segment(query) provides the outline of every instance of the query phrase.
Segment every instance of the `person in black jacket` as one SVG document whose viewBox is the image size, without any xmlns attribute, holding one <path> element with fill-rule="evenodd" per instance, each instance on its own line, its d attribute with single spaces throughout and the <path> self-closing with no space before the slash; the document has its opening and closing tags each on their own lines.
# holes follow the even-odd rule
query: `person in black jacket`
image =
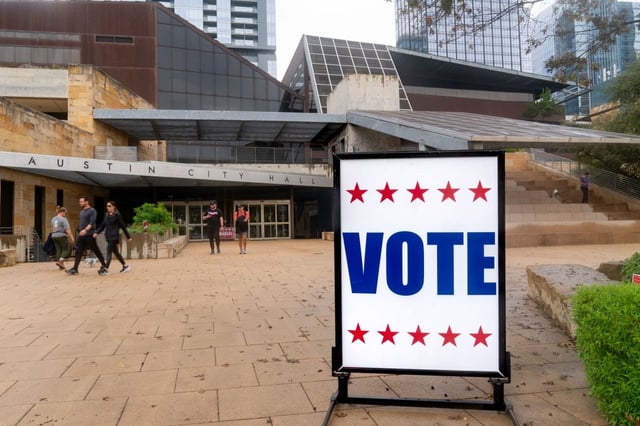
<svg viewBox="0 0 640 426">
<path fill-rule="evenodd" d="M 122 265 L 120 272 L 126 272 L 130 270 L 130 266 L 126 264 L 124 259 L 119 250 L 120 228 L 127 238 L 128 241 L 131 241 L 131 237 L 127 229 L 123 219 L 116 207 L 115 201 L 108 201 L 106 205 L 107 211 L 101 224 L 92 237 L 97 238 L 98 234 L 104 230 L 105 234 L 105 239 L 107 243 L 106 262 L 106 267 L 107 272 L 114 254 Z"/>
</svg>

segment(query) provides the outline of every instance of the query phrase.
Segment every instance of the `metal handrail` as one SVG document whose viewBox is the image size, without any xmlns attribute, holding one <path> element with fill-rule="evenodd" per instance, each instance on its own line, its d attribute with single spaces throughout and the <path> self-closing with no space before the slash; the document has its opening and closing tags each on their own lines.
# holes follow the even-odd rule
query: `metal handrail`
<svg viewBox="0 0 640 426">
<path fill-rule="evenodd" d="M 591 183 L 617 192 L 624 195 L 640 200 L 640 180 L 587 165 L 571 159 L 546 152 L 542 150 L 532 149 L 530 151 L 532 161 L 543 165 L 548 168 L 552 169 L 572 177 L 578 178 L 582 175 L 584 171 L 589 171 Z"/>
</svg>

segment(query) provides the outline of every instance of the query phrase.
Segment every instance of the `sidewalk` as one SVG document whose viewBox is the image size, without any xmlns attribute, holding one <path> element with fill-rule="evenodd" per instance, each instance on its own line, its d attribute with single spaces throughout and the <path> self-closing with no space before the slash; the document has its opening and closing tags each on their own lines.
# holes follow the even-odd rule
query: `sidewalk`
<svg viewBox="0 0 640 426">
<path fill-rule="evenodd" d="M 109 276 L 102 277 L 93 269 L 82 264 L 78 276 L 68 276 L 52 263 L 22 264 L 0 270 L 0 425 L 176 425 L 207 424 L 240 426 L 277 425 L 321 425 L 338 381 L 331 376 L 331 351 L 334 341 L 333 242 L 318 240 L 267 241 L 250 241 L 247 255 L 239 255 L 236 242 L 223 242 L 221 255 L 210 255 L 207 243 L 190 243 L 175 259 L 131 260 L 132 271 L 121 275 L 116 261 Z M 577 263 L 596 268 L 601 261 L 625 259 L 640 249 L 640 244 L 507 249 L 507 345 L 512 357 L 512 383 L 505 386 L 505 398 L 512 406 L 521 425 L 606 425 L 589 391 L 580 361 L 569 338 L 552 325 L 526 296 L 526 265 L 550 263 Z M 512 425 L 506 413 L 418 408 L 336 405 L 330 425 Z M 352 375 L 351 395 L 427 398 L 488 398 L 491 388 L 486 378 Z"/>
</svg>

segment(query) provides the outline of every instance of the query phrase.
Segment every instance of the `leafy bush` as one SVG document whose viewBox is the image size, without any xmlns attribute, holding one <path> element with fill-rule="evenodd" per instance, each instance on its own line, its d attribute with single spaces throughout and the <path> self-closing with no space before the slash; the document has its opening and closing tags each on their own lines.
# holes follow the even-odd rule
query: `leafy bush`
<svg viewBox="0 0 640 426">
<path fill-rule="evenodd" d="M 147 221 L 148 225 L 147 232 L 163 234 L 170 230 L 177 233 L 178 227 L 174 222 L 171 214 L 162 203 L 152 204 L 154 203 L 145 203 L 138 207 L 134 208 L 134 212 L 133 225 L 128 229 L 132 232 L 144 232 L 143 221 Z"/>
<path fill-rule="evenodd" d="M 612 425 L 640 425 L 640 287 L 629 283 L 619 285 L 601 286 L 602 285 L 581 286 L 573 297 L 573 318 L 577 325 L 576 342 L 578 353 L 584 363 L 586 375 L 591 387 L 591 394 L 597 398 L 599 409 Z"/>
<path fill-rule="evenodd" d="M 625 260 L 622 269 L 621 274 L 621 278 L 623 282 L 632 283 L 632 276 L 635 272 L 640 274 L 640 252 L 635 252 L 632 256 Z"/>
</svg>

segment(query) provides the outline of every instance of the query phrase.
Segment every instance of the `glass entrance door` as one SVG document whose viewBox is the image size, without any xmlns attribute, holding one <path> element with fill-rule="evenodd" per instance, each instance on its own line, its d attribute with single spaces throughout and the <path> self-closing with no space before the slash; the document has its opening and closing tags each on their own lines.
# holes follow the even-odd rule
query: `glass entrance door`
<svg viewBox="0 0 640 426">
<path fill-rule="evenodd" d="M 249 239 L 291 239 L 290 201 L 285 200 L 270 201 L 240 201 L 233 203 L 237 205 L 241 204 L 247 207 L 250 215 L 249 230 Z"/>
</svg>

